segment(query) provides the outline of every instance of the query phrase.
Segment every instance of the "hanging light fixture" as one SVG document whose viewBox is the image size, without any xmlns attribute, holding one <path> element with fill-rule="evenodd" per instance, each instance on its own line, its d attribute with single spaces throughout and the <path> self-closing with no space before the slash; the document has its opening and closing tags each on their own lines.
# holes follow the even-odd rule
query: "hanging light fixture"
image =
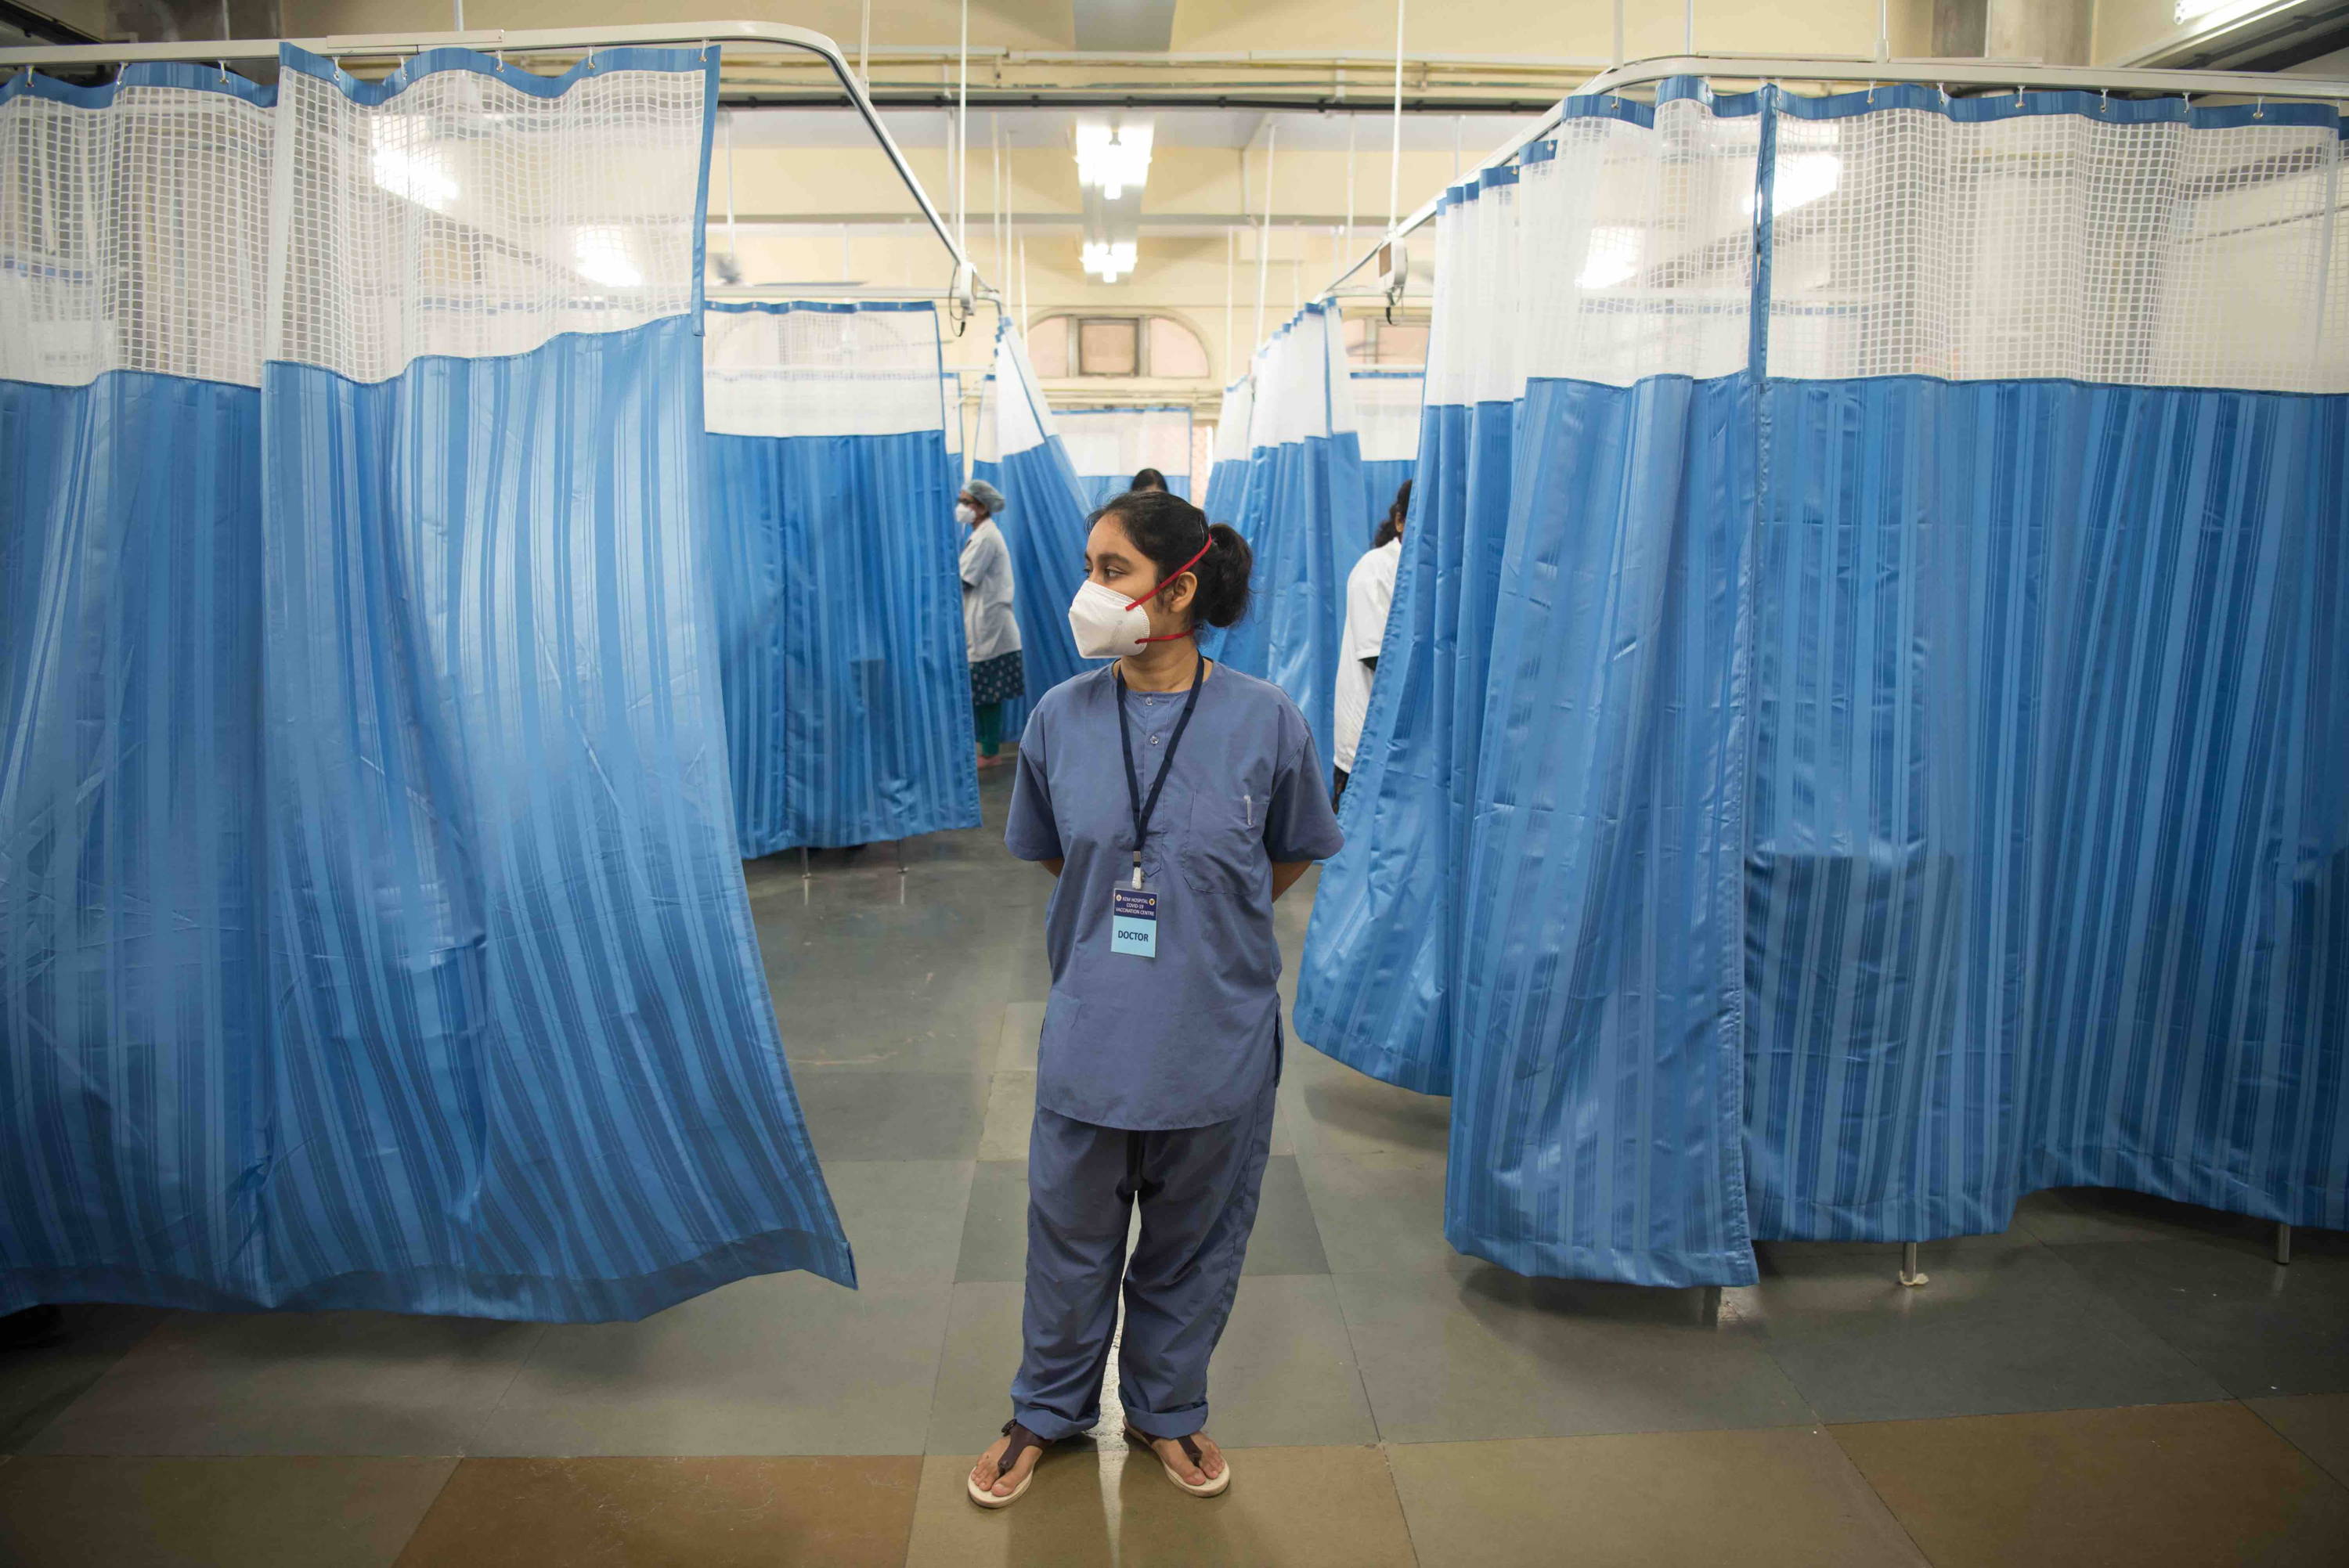
<svg viewBox="0 0 2349 1568">
<path fill-rule="evenodd" d="M 1145 121 L 1113 124 L 1103 121 L 1080 121 L 1075 129 L 1075 153 L 1081 186 L 1100 190 L 1106 201 L 1118 201 L 1129 190 L 1139 191 L 1146 182 L 1152 154 L 1154 133 L 1152 123 Z"/>
<path fill-rule="evenodd" d="M 1073 143 L 1081 190 L 1083 214 L 1081 257 L 1083 271 L 1105 284 L 1132 276 L 1137 266 L 1139 220 L 1154 142 L 1153 126 L 1149 119 L 1080 119 L 1073 128 Z"/>
</svg>

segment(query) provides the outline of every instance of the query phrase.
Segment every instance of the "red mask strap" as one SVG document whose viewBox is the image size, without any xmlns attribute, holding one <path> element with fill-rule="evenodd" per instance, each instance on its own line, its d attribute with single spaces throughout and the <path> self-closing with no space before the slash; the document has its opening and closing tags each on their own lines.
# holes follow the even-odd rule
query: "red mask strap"
<svg viewBox="0 0 2349 1568">
<path fill-rule="evenodd" d="M 1199 562 L 1212 546 L 1213 540 L 1211 535 L 1199 550 L 1180 567 L 1162 580 L 1161 583 L 1148 593 L 1130 603 L 1125 608 L 1129 611 L 1137 608 L 1160 593 L 1170 583 L 1187 572 Z M 1142 640 L 1146 641 L 1170 640 L 1163 637 Z"/>
</svg>

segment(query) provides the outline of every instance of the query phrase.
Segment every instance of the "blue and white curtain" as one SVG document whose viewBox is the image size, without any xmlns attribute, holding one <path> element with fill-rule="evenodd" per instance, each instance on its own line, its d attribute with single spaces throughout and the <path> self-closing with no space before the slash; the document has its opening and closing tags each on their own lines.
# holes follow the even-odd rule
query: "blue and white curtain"
<svg viewBox="0 0 2349 1568">
<path fill-rule="evenodd" d="M 1369 517 L 1366 537 L 1374 535 L 1388 513 L 1401 486 L 1413 479 L 1419 452 L 1425 375 L 1418 371 L 1375 370 L 1352 372 L 1351 378 L 1362 461 L 1363 482 Z"/>
<path fill-rule="evenodd" d="M 1007 320 L 999 325 L 993 368 L 982 393 L 971 474 L 995 485 L 1006 498 L 1007 511 L 999 524 L 1011 554 L 1014 575 L 1014 612 L 1021 632 L 1025 696 L 1005 705 L 1005 736 L 1016 741 L 1034 704 L 1047 690 L 1093 665 L 1077 654 L 1066 614 L 1084 574 L 1082 564 L 1092 503 L 1072 464 L 1030 366 L 1023 340 Z"/>
<path fill-rule="evenodd" d="M 1097 507 L 1129 489 L 1133 476 L 1144 467 L 1155 468 L 1164 476 L 1169 492 L 1187 500 L 1192 497 L 1193 422 L 1189 406 L 1151 406 L 1060 408 L 1054 411 L 1061 437 L 1092 504 Z"/>
<path fill-rule="evenodd" d="M 851 846 L 978 825 L 979 814 L 957 560 L 962 538 L 951 513 L 959 480 L 947 446 L 950 411 L 941 374 L 938 315 L 927 302 L 712 304 L 705 321 L 705 416 L 709 434 L 711 553 L 740 850 L 748 858 L 802 845 Z"/>
<path fill-rule="evenodd" d="M 1211 465 L 1202 507 L 1211 520 L 1237 526 L 1245 500 L 1251 453 L 1249 432 L 1253 398 L 1253 382 L 1245 377 L 1224 388 L 1211 449 Z"/>
<path fill-rule="evenodd" d="M 1751 1280 L 1754 1237 L 1905 1240 L 2003 1229 L 2021 1193 L 2067 1182 L 2119 1186 L 2301 1224 L 2349 1221 L 2349 265 L 2337 115 L 2276 104 L 2218 110 L 2049 93 L 1951 101 L 1932 91 L 1721 98 L 1682 80 L 1653 108 L 1584 98 L 1515 171 L 1511 288 L 1438 300 L 1434 356 L 1476 335 L 1519 346 L 1498 542 L 1481 521 L 1478 443 L 1453 456 L 1442 436 L 1491 401 L 1431 367 L 1419 509 L 1348 809 L 1349 848 L 1323 878 L 1299 991 L 1299 1034 L 1371 1072 L 1454 1095 L 1446 1233 L 1456 1246 L 1522 1272 L 1681 1284 Z M 1441 217 L 1439 272 L 1476 275 L 1492 183 Z"/>
<path fill-rule="evenodd" d="M 1238 670 L 1271 680 L 1288 692 L 1309 722 L 1324 758 L 1332 754 L 1333 702 L 1346 575 L 1369 543 L 1361 457 L 1351 388 L 1335 304 L 1320 301 L 1305 308 L 1257 353 L 1250 379 L 1247 486 L 1234 524 L 1252 545 L 1256 599 L 1247 615 L 1224 635 L 1216 654 Z"/>
<path fill-rule="evenodd" d="M 274 94 L 210 68 L 135 66 L 100 90 L 20 77 L 0 97 L 0 1308 L 88 1298 L 196 1308 L 348 1307 L 536 1319 L 632 1318 L 746 1274 L 797 1267 L 854 1277 L 786 1074 L 736 855 L 707 565 L 698 280 L 716 61 L 697 51 L 612 51 L 551 80 L 466 51 L 430 52 L 375 84 L 289 47 Z"/>
</svg>

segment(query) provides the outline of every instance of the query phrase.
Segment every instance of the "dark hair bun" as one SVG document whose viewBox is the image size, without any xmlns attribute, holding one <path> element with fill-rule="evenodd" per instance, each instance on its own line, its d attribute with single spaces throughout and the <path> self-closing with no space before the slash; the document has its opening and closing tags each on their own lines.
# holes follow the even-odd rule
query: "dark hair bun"
<svg viewBox="0 0 2349 1568">
<path fill-rule="evenodd" d="M 1252 553 L 1242 535 L 1226 524 L 1208 525 L 1205 514 L 1188 501 L 1163 490 L 1135 490 L 1116 496 L 1093 514 L 1095 520 L 1113 517 L 1139 551 L 1157 567 L 1162 583 L 1198 557 L 1189 568 L 1199 583 L 1192 611 L 1195 622 L 1217 626 L 1230 626 L 1245 615 L 1251 593 Z M 1203 542 L 1210 546 L 1200 555 Z"/>
<path fill-rule="evenodd" d="M 1201 581 L 1195 618 L 1212 626 L 1229 626 L 1244 617 L 1251 596 L 1252 551 L 1247 542 L 1233 527 L 1216 522 L 1207 530 L 1213 544 L 1195 568 Z"/>
</svg>

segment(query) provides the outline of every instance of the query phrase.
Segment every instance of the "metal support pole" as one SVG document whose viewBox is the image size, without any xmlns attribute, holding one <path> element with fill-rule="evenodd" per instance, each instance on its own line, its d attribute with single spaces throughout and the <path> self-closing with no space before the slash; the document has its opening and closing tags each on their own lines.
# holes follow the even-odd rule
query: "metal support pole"
<svg viewBox="0 0 2349 1568">
<path fill-rule="evenodd" d="M 967 141 L 968 36 L 968 0 L 963 0 L 960 6 L 961 28 L 958 64 L 956 139 L 957 152 L 957 241 L 968 253 L 968 145 Z"/>
<path fill-rule="evenodd" d="M 1901 1285 L 1910 1287 L 1923 1286 L 1930 1278 L 1919 1267 L 1919 1243 L 1914 1242 L 1903 1243 L 1899 1281 Z"/>
<path fill-rule="evenodd" d="M 866 83 L 869 91 L 870 77 L 869 67 L 869 53 L 871 25 L 871 0 L 863 0 L 861 8 L 858 76 Z"/>
<path fill-rule="evenodd" d="M 1692 55 L 1696 54 L 1695 40 L 1695 0 L 1685 0 L 1684 10 L 1684 55 Z"/>
<path fill-rule="evenodd" d="M 1400 154 L 1402 92 L 1405 0 L 1396 0 L 1396 41 L 1393 84 L 1392 134 L 1391 155 L 1390 194 L 1390 230 L 1400 221 L 1399 191 L 1400 188 Z"/>
<path fill-rule="evenodd" d="M 2290 1223 L 2279 1222 L 2276 1225 L 2274 1242 L 2274 1260 L 2277 1264 L 2288 1266 L 2292 1261 L 2292 1227 Z"/>
<path fill-rule="evenodd" d="M 1268 119 L 1267 126 L 1267 159 L 1265 166 L 1265 202 L 1259 238 L 1257 294 L 1254 341 L 1259 347 L 1264 340 L 1264 313 L 1268 284 L 1269 235 L 1272 216 L 1274 160 L 1277 150 L 1278 123 Z"/>
<path fill-rule="evenodd" d="M 1613 10 L 1613 43 L 1612 64 L 1619 68 L 1626 62 L 1626 30 L 1625 0 L 1615 0 Z"/>
</svg>

